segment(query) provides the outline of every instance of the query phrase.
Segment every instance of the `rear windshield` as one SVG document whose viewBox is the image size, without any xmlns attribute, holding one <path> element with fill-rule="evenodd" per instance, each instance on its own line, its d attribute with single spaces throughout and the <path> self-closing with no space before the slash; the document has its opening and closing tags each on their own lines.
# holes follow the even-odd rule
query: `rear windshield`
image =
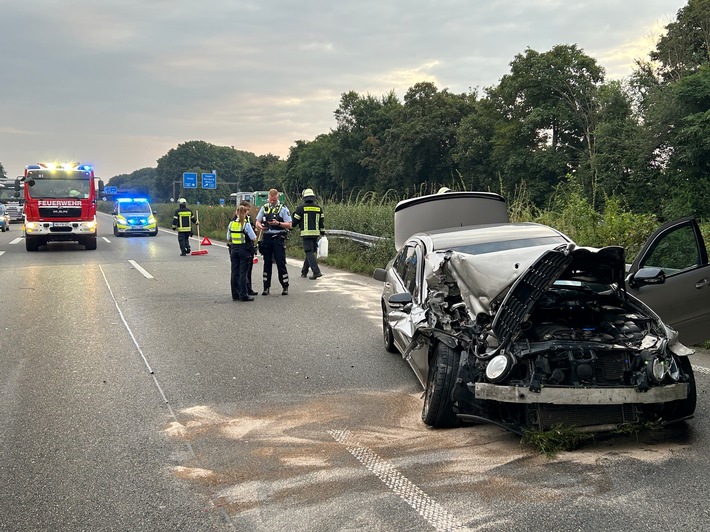
<svg viewBox="0 0 710 532">
<path fill-rule="evenodd" d="M 546 246 L 569 243 L 566 239 L 558 235 L 550 235 L 552 236 L 537 237 L 522 239 L 483 243 L 467 245 L 449 248 L 456 252 L 473 255 L 479 255 L 515 249 L 520 249 L 541 246 Z"/>
</svg>

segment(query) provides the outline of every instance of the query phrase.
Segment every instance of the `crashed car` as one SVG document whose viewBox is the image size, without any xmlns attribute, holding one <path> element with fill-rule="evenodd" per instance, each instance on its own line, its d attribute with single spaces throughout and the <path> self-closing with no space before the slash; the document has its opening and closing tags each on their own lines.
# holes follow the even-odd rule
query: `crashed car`
<svg viewBox="0 0 710 532">
<path fill-rule="evenodd" d="M 400 202 L 395 209 L 395 246 L 398 252 L 385 269 L 376 269 L 372 277 L 385 283 L 381 299 L 384 346 L 388 351 L 400 353 L 407 360 L 425 389 L 422 420 L 431 427 L 452 427 L 463 423 L 494 423 L 521 435 L 527 429 L 544 431 L 560 425 L 587 432 L 613 431 L 629 424 L 666 423 L 692 418 L 696 404 L 696 386 L 689 357 L 693 352 L 678 340 L 693 344 L 706 339 L 710 320 L 707 290 L 710 266 L 697 222 L 691 217 L 664 225 L 650 238 L 632 265 L 626 266 L 623 248 L 616 246 L 594 249 L 577 246 L 568 236 L 548 226 L 532 223 L 509 223 L 503 198 L 493 193 L 449 192 Z M 663 314 L 674 321 L 664 323 Z M 653 309 L 643 299 L 652 300 Z"/>
</svg>

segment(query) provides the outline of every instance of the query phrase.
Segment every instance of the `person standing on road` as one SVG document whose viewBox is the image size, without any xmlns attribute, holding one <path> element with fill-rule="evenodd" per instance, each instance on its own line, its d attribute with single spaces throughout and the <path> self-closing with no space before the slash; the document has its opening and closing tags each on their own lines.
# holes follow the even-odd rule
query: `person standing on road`
<svg viewBox="0 0 710 532">
<path fill-rule="evenodd" d="M 256 239 L 256 235 L 247 218 L 248 208 L 240 204 L 237 209 L 235 218 L 229 223 L 227 231 L 227 241 L 230 251 L 231 274 L 230 278 L 231 292 L 233 301 L 254 301 L 253 297 L 249 294 L 247 280 L 249 269 L 253 255 L 253 243 Z"/>
<path fill-rule="evenodd" d="M 287 235 L 292 226 L 292 222 L 289 210 L 286 206 L 280 203 L 278 190 L 271 188 L 268 193 L 268 203 L 260 208 L 256 218 L 256 226 L 262 233 L 262 252 L 264 260 L 263 271 L 263 290 L 262 295 L 269 295 L 272 273 L 272 263 L 276 263 L 279 281 L 282 286 L 282 295 L 288 295 L 289 283 L 289 278 L 286 263 L 285 243 Z"/>
<path fill-rule="evenodd" d="M 181 252 L 180 255 L 185 256 L 191 253 L 189 238 L 193 233 L 193 225 L 198 225 L 195 215 L 192 212 L 187 206 L 187 200 L 181 197 L 178 201 L 179 206 L 176 210 L 172 222 L 172 229 L 178 231 L 178 240 Z"/>
<path fill-rule="evenodd" d="M 304 278 L 308 276 L 309 267 L 312 273 L 309 279 L 314 280 L 322 276 L 321 271 L 317 262 L 316 252 L 318 243 L 318 238 L 325 235 L 324 216 L 323 208 L 317 204 L 315 194 L 312 189 L 308 188 L 303 191 L 302 195 L 304 203 L 298 206 L 293 215 L 293 224 L 300 228 L 300 233 L 303 243 L 303 249 L 305 253 L 305 257 L 300 276 Z"/>
<path fill-rule="evenodd" d="M 254 258 L 256 254 L 256 238 L 250 242 L 252 244 L 250 248 L 248 248 L 251 252 L 251 258 L 250 258 L 247 276 L 247 292 L 249 296 L 257 295 L 257 292 L 253 290 L 252 285 L 252 274 L 253 270 Z M 243 200 L 240 202 L 240 206 L 244 206 L 247 210 L 246 219 L 249 224 L 254 228 L 254 223 L 251 216 L 251 206 L 250 202 L 246 200 Z"/>
</svg>

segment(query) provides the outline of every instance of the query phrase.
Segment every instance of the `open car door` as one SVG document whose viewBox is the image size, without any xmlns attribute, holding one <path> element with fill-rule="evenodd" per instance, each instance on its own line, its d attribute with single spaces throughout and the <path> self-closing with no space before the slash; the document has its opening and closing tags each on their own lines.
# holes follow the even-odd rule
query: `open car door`
<svg viewBox="0 0 710 532">
<path fill-rule="evenodd" d="M 640 299 L 654 310 L 666 324 L 678 331 L 680 342 L 686 345 L 698 344 L 710 338 L 710 268 L 706 247 L 697 220 L 691 216 L 667 223 L 657 229 L 644 245 L 631 266 L 626 277 L 626 287 L 629 293 Z"/>
</svg>

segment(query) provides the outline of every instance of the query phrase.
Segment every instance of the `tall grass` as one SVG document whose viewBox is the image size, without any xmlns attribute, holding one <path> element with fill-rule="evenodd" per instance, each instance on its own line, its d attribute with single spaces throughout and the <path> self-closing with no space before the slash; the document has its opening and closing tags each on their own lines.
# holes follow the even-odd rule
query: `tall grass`
<svg viewBox="0 0 710 532">
<path fill-rule="evenodd" d="M 536 222 L 552 226 L 571 237 L 578 245 L 596 247 L 615 245 L 625 247 L 627 262 L 631 262 L 644 242 L 659 223 L 654 215 L 633 213 L 620 197 L 607 198 L 600 210 L 596 209 L 580 194 L 574 191 L 553 195 L 547 208 L 539 209 L 526 200 L 526 193 L 522 190 L 509 203 L 509 215 L 512 222 Z M 387 238 L 374 246 L 368 247 L 341 238 L 329 237 L 329 257 L 320 261 L 348 271 L 370 275 L 375 267 L 384 267 L 395 254 L 393 242 L 394 230 L 394 210 L 397 202 L 403 199 L 397 191 L 391 190 L 383 195 L 362 191 L 352 194 L 348 201 L 336 203 L 331 201 L 323 203 L 327 229 L 338 229 Z M 199 211 L 200 235 L 219 241 L 224 239 L 227 226 L 234 214 L 234 205 L 221 206 L 193 205 L 191 209 Z M 172 204 L 154 204 L 160 227 L 170 227 L 176 206 Z M 303 258 L 302 244 L 298 230 L 293 230 L 287 242 L 288 255 Z M 105 212 L 111 212 L 113 204 L 99 202 L 99 209 Z M 706 239 L 710 238 L 710 224 L 702 223 L 701 228 Z M 292 212 L 297 205 L 287 204 Z M 423 192 L 430 193 L 429 187 Z"/>
</svg>

